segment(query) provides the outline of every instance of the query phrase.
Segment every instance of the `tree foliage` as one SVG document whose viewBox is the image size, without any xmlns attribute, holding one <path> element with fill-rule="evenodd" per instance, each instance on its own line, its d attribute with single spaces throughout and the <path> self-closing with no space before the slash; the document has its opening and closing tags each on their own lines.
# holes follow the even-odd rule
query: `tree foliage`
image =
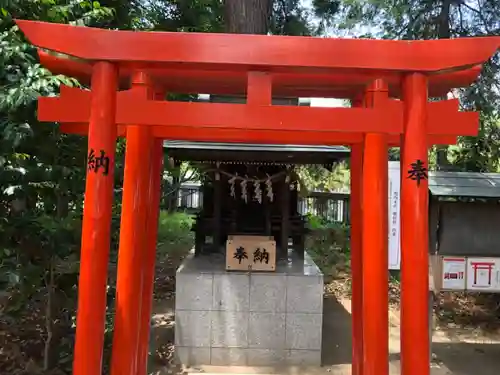
<svg viewBox="0 0 500 375">
<path fill-rule="evenodd" d="M 366 1 L 352 0 L 312 0 L 316 14 L 322 21 L 322 25 L 331 32 L 343 35 L 346 33 L 358 37 L 377 37 L 387 39 L 440 39 L 460 37 L 471 37 L 493 35 L 500 35 L 500 0 L 490 0 L 467 1 L 459 0 L 439 0 L 435 1 L 421 0 L 370 0 Z M 475 171 L 499 171 L 498 155 L 499 143 L 500 70 L 500 61 L 497 53 L 486 65 L 478 81 L 469 88 L 454 92 L 460 99 L 464 109 L 481 111 L 480 131 L 478 137 L 461 137 L 458 145 L 444 148 L 435 148 L 430 155 L 439 168 Z"/>
<path fill-rule="evenodd" d="M 0 230 L 0 281 L 3 295 L 1 329 L 7 332 L 1 345 L 4 349 L 0 355 L 0 372 L 19 373 L 19 361 L 28 360 L 17 354 L 33 352 L 29 359 L 29 372 L 48 370 L 58 362 L 65 361 L 72 352 L 63 344 L 71 345 L 72 325 L 74 306 L 78 266 L 81 219 L 85 171 L 86 140 L 82 137 L 58 133 L 58 124 L 40 124 L 36 116 L 36 99 L 40 96 L 49 96 L 57 93 L 60 85 L 76 86 L 80 84 L 76 80 L 60 75 L 54 75 L 39 65 L 35 49 L 26 42 L 12 20 L 16 18 L 88 25 L 103 25 L 115 16 L 113 10 L 88 1 L 57 1 L 53 0 L 31 1 L 6 1 L 0 10 L 2 16 L 0 23 Z M 19 341 L 19 332 L 5 327 L 16 327 L 9 319 L 13 317 L 20 322 L 17 327 L 43 327 L 43 336 Z M 43 310 L 35 301 L 44 305 Z"/>
</svg>

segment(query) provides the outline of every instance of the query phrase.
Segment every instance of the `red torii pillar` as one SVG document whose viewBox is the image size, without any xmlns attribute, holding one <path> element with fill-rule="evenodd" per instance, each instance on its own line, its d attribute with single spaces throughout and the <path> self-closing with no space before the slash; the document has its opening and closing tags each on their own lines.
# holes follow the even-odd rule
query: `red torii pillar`
<svg viewBox="0 0 500 375">
<path fill-rule="evenodd" d="M 153 142 L 149 127 L 137 125 L 129 125 L 126 130 L 127 136 L 125 162 L 119 249 L 117 276 L 115 323 L 112 352 L 111 375 L 136 375 L 138 370 L 139 344 L 141 321 L 141 307 L 143 303 L 143 275 L 145 268 L 145 253 L 147 241 L 147 232 L 148 216 L 152 213 L 148 208 L 149 203 L 151 151 Z M 132 89 L 139 91 L 145 99 L 152 99 L 153 91 L 147 75 L 139 72 L 132 76 Z"/>
<path fill-rule="evenodd" d="M 161 176 L 163 165 L 163 140 L 150 137 L 148 126 L 127 127 L 127 142 L 122 224 L 120 236 L 119 279 L 117 286 L 117 303 L 116 326 L 114 339 L 112 372 L 120 374 L 125 373 L 136 375 L 146 375 L 147 363 L 158 222 Z M 93 208 L 104 212 L 95 228 L 107 229 L 108 244 L 104 244 L 101 237 L 97 237 L 92 252 L 88 251 L 85 240 L 93 237 L 83 235 L 79 301 L 74 367 L 74 374 L 101 373 L 104 333 L 107 275 L 112 199 L 112 188 L 116 134 L 114 119 L 108 112 L 114 113 L 116 93 L 116 74 L 113 65 L 97 63 L 93 73 L 91 117 L 89 124 L 89 151 L 94 150 L 96 159 L 101 149 L 105 151 L 104 155 L 109 158 L 109 173 L 98 174 L 88 170 L 84 219 L 84 235 L 89 230 L 88 219 L 95 215 L 86 215 Z M 151 89 L 147 77 L 139 72 L 133 79 L 133 88 L 144 91 L 146 97 Z M 92 195 L 95 185 L 101 188 L 98 195 L 108 197 L 101 202 Z M 107 184 L 96 183 L 101 176 L 108 176 Z M 105 132 L 95 135 L 96 128 Z M 105 194 L 104 188 L 110 189 L 110 194 Z M 132 355 L 125 357 L 121 355 L 126 352 Z M 146 146 L 143 155 L 140 146 Z M 146 164 L 147 168 L 141 169 L 142 163 Z M 96 110 L 96 103 L 103 111 Z M 94 314 L 86 314 L 87 309 Z M 95 112 L 100 113 L 96 120 Z M 145 142 L 151 142 L 150 148 Z M 103 141 L 108 141 L 108 148 Z"/>
<path fill-rule="evenodd" d="M 412 73 L 403 78 L 404 130 L 402 138 L 401 185 L 401 301 L 401 375 L 428 375 L 430 371 L 430 341 L 428 325 L 429 260 L 428 239 L 428 159 L 426 138 L 427 90 L 427 77 L 420 73 Z"/>
<path fill-rule="evenodd" d="M 143 270 L 141 274 L 142 298 L 140 313 L 140 322 L 139 341 L 137 365 L 137 371 L 136 375 L 146 375 L 149 350 L 150 326 L 152 307 L 154 285 L 155 265 L 157 245 L 158 223 L 160 208 L 161 184 L 163 169 L 163 139 L 154 139 L 151 150 L 151 159 L 149 173 L 148 210 L 146 222 L 147 234 L 143 264 Z M 163 93 L 158 93 L 156 99 L 163 98 Z"/>
<path fill-rule="evenodd" d="M 351 146 L 351 159 L 350 163 L 351 175 L 350 219 L 351 223 L 351 278 L 352 300 L 351 305 L 352 327 L 352 375 L 363 375 L 363 312 L 362 308 L 363 294 L 362 275 L 363 277 L 362 238 L 362 196 L 361 191 L 362 185 L 363 163 L 363 144 L 355 144 Z"/>
<path fill-rule="evenodd" d="M 352 299 L 351 303 L 352 337 L 352 375 L 363 375 L 363 313 L 362 309 L 363 291 L 362 279 L 363 273 L 362 242 L 362 197 L 363 151 L 363 143 L 351 144 L 350 167 L 350 211 L 351 233 L 350 239 L 351 253 L 351 279 Z M 359 107 L 363 105 L 363 99 L 360 98 L 352 102 L 352 107 Z"/>
<path fill-rule="evenodd" d="M 102 367 L 102 354 L 103 350 L 106 306 L 107 278 L 111 227 L 115 156 L 117 129 L 115 122 L 115 115 L 117 84 L 117 68 L 109 62 L 98 62 L 93 66 L 91 87 L 92 91 L 88 137 L 88 146 L 89 164 L 86 181 L 84 210 L 83 214 L 80 271 L 78 287 L 78 305 L 76 323 L 76 333 L 73 370 L 73 374 L 78 375 L 100 374 Z"/>
<path fill-rule="evenodd" d="M 388 150 L 387 135 L 379 133 L 369 133 L 365 135 L 363 158 L 362 201 L 362 282 L 363 374 L 370 375 L 377 375 L 388 374 L 388 254 L 387 250 L 388 240 L 388 196 Z M 381 80 L 376 80 L 368 89 L 365 95 L 365 107 L 383 107 L 389 101 L 387 85 Z"/>
</svg>

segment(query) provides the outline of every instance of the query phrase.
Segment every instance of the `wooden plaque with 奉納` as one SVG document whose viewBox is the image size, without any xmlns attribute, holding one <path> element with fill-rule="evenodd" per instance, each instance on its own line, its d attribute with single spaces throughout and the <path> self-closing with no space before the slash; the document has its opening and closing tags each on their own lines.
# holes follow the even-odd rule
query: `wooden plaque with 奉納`
<svg viewBox="0 0 500 375">
<path fill-rule="evenodd" d="M 243 271 L 275 271 L 276 267 L 276 243 L 272 237 L 264 236 L 253 236 L 245 235 L 243 236 L 229 236 L 226 245 L 226 270 Z"/>
</svg>

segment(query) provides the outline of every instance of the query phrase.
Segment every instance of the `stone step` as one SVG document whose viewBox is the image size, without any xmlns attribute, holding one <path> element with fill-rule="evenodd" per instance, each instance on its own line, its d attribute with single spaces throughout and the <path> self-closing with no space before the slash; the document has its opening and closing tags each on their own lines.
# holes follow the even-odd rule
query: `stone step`
<svg viewBox="0 0 500 375">
<path fill-rule="evenodd" d="M 187 369 L 186 372 L 190 375 L 273 375 L 351 375 L 351 364 L 338 365 L 321 367 L 314 366 L 302 367 L 295 366 L 279 367 L 270 367 L 264 366 L 260 367 L 248 366 L 200 366 L 195 369 Z"/>
</svg>

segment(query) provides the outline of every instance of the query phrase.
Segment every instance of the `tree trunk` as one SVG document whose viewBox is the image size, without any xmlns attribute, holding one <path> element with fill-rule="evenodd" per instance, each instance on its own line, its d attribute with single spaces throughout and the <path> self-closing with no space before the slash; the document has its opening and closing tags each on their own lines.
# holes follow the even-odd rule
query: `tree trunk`
<svg viewBox="0 0 500 375">
<path fill-rule="evenodd" d="M 176 211 L 178 207 L 178 200 L 181 182 L 181 180 L 179 176 L 175 175 L 173 176 L 172 177 L 172 183 L 171 187 L 172 191 L 171 192 L 168 196 L 168 213 L 172 213 Z"/>
<path fill-rule="evenodd" d="M 44 352 L 43 367 L 44 373 L 53 367 L 55 354 L 52 346 L 53 340 L 53 301 L 55 285 L 55 275 L 54 264 L 53 266 L 54 260 L 52 256 L 49 263 L 48 278 L 46 285 L 47 293 L 45 311 L 45 327 L 47 335 L 44 345 Z"/>
<path fill-rule="evenodd" d="M 441 8 L 440 13 L 437 20 L 437 29 L 438 39 L 449 39 L 451 35 L 450 28 L 450 22 L 451 0 L 443 0 Z M 438 145 L 436 148 L 436 162 L 438 170 L 446 170 L 450 168 L 450 164 L 447 158 L 448 150 L 448 146 L 444 146 Z M 443 99 L 444 100 L 448 99 L 445 96 Z"/>
<path fill-rule="evenodd" d="M 225 0 L 225 15 L 226 31 L 230 33 L 249 34 L 265 34 L 269 31 L 272 6 L 272 0 Z"/>
<path fill-rule="evenodd" d="M 443 0 L 441 9 L 440 14 L 438 20 L 438 39 L 449 39 L 451 36 L 450 26 L 450 22 L 451 0 Z"/>
</svg>

